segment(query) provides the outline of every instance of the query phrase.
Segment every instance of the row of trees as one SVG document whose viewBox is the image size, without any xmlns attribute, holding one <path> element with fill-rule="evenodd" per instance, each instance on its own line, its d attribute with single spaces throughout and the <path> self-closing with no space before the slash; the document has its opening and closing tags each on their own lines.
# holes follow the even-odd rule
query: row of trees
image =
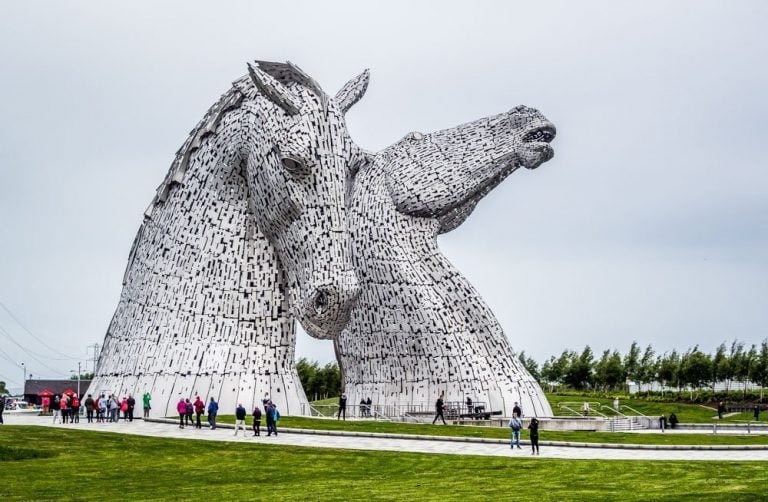
<svg viewBox="0 0 768 502">
<path fill-rule="evenodd" d="M 296 365 L 299 377 L 308 399 L 312 400 L 316 400 L 339 395 L 341 384 L 341 374 L 338 366 L 335 362 L 329 363 L 320 368 L 318 361 L 309 362 L 306 358 L 301 358 Z"/>
<path fill-rule="evenodd" d="M 551 356 L 541 367 L 523 352 L 519 354 L 520 361 L 540 383 L 547 385 L 563 385 L 573 389 L 582 390 L 590 389 L 608 391 L 626 388 L 628 382 L 633 382 L 641 386 L 658 383 L 666 387 L 699 389 L 711 387 L 714 392 L 716 383 L 725 382 L 727 392 L 736 384 L 742 385 L 745 395 L 749 381 L 763 388 L 768 387 L 768 340 L 764 340 L 759 347 L 754 344 L 747 348 L 743 342 L 734 341 L 728 346 L 723 342 L 712 355 L 701 351 L 697 345 L 680 354 L 675 350 L 658 355 L 649 344 L 644 350 L 634 341 L 624 356 L 616 350 L 605 350 L 598 359 L 588 345 L 580 353 L 572 350 L 565 350 L 559 357 Z"/>
</svg>

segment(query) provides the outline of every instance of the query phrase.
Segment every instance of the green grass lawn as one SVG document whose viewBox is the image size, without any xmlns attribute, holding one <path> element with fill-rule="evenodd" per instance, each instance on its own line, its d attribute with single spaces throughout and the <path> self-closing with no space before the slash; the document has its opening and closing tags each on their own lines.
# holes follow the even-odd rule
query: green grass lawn
<svg viewBox="0 0 768 502">
<path fill-rule="evenodd" d="M 362 420 L 342 420 L 284 416 L 277 422 L 280 428 L 291 428 L 366 432 L 464 437 L 493 438 L 509 439 L 510 431 L 505 427 L 485 427 L 402 423 Z M 750 434 L 739 435 L 729 434 L 674 434 L 670 432 L 662 433 L 621 433 L 580 431 L 568 432 L 542 430 L 540 436 L 541 441 L 566 441 L 595 443 L 686 445 L 768 445 L 768 435 Z M 235 420 L 233 415 L 222 415 L 217 417 L 217 422 L 234 424 Z M 521 438 L 527 439 L 528 433 L 524 430 Z M 249 417 L 247 424 L 252 423 Z"/>
<path fill-rule="evenodd" d="M 512 458 L 321 449 L 252 443 L 231 443 L 155 438 L 89 431 L 6 425 L 0 428 L 0 449 L 36 450 L 41 458 L 10 460 L 0 455 L 0 500 L 173 500 L 190 499 L 213 500 L 459 500 L 723 500 L 763 500 L 768 476 L 765 462 L 679 461 L 604 461 L 560 460 L 523 456 Z"/>
<path fill-rule="evenodd" d="M 718 422 L 716 410 L 700 405 L 675 402 L 659 402 L 620 398 L 621 412 L 628 415 L 635 414 L 622 407 L 627 405 L 643 415 L 657 417 L 663 414 L 668 417 L 674 412 L 681 423 L 709 423 Z M 610 409 L 598 409 L 592 408 L 593 411 L 600 411 L 609 416 L 614 416 L 610 410 L 613 400 L 609 398 L 600 398 L 589 396 L 581 396 L 577 394 L 546 394 L 555 415 L 566 415 L 571 414 L 559 406 L 563 402 L 577 403 L 576 411 L 581 411 L 581 403 L 587 401 L 594 403 L 598 402 Z M 723 418 L 723 422 L 734 421 L 735 417 Z M 747 419 L 751 418 L 751 414 L 743 414 Z"/>
</svg>

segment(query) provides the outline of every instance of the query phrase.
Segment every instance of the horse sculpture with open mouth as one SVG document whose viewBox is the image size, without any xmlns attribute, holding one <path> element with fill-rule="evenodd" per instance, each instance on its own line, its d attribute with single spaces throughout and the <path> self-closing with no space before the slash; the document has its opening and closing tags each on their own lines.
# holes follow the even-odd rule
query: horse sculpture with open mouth
<svg viewBox="0 0 768 502">
<path fill-rule="evenodd" d="M 443 392 L 456 413 L 470 415 L 476 410 L 463 407 L 467 397 L 485 406 L 485 412 L 498 412 L 511 417 L 515 401 L 521 404 L 525 415 L 552 416 L 552 411 L 538 383 L 520 363 L 497 319 L 468 280 L 441 254 L 437 244 L 437 235 L 450 231 L 465 221 L 481 199 L 519 167 L 534 169 L 554 156 L 549 142 L 555 137 L 555 127 L 536 110 L 519 105 L 511 111 L 431 134 L 412 133 L 380 153 L 356 175 L 350 202 L 349 223 L 353 241 L 353 259 L 362 291 L 347 327 L 335 341 L 348 399 L 354 403 L 369 398 L 384 411 L 388 405 L 402 404 L 401 409 L 383 412 L 401 414 L 405 410 L 418 409 L 417 404 L 431 411 L 436 398 Z"/>
</svg>

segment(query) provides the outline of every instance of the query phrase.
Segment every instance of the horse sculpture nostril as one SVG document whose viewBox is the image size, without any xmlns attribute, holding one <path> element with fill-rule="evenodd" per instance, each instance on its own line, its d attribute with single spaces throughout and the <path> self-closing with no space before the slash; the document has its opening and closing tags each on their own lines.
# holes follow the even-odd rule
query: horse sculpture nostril
<svg viewBox="0 0 768 502">
<path fill-rule="evenodd" d="M 321 290 L 316 293 L 312 303 L 312 305 L 315 311 L 316 315 L 321 316 L 326 312 L 329 306 L 329 299 L 328 295 L 325 290 Z"/>
</svg>

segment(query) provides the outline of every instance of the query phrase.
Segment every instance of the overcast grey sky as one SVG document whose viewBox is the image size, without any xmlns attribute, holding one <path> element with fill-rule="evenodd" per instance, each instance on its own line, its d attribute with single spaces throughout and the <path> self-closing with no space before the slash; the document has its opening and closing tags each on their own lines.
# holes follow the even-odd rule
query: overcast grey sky
<svg viewBox="0 0 768 502">
<path fill-rule="evenodd" d="M 145 209 L 187 133 L 252 59 L 291 60 L 319 81 L 330 95 L 366 66 L 373 74 L 367 95 L 348 115 L 349 130 L 360 146 L 377 151 L 413 130 L 428 131 L 452 126 L 523 104 L 537 108 L 556 124 L 555 158 L 536 171 L 516 172 L 485 199 L 465 224 L 439 240 L 443 251 L 475 285 L 501 321 L 514 347 L 542 360 L 567 348 L 626 349 L 634 339 L 662 351 L 700 344 L 705 351 L 735 337 L 751 345 L 768 336 L 768 91 L 768 2 L 613 2 L 302 2 L 184 2 L 3 2 L 0 36 L 0 299 L 29 330 L 55 350 L 77 359 L 61 360 L 0 309 L 0 379 L 19 389 L 22 361 L 34 376 L 62 377 L 86 358 L 86 345 L 101 342 L 118 300 L 128 252 Z M 300 336 L 297 355 L 325 362 L 333 359 L 332 345 Z M 33 355 L 12 343 L 8 334 Z"/>
</svg>

